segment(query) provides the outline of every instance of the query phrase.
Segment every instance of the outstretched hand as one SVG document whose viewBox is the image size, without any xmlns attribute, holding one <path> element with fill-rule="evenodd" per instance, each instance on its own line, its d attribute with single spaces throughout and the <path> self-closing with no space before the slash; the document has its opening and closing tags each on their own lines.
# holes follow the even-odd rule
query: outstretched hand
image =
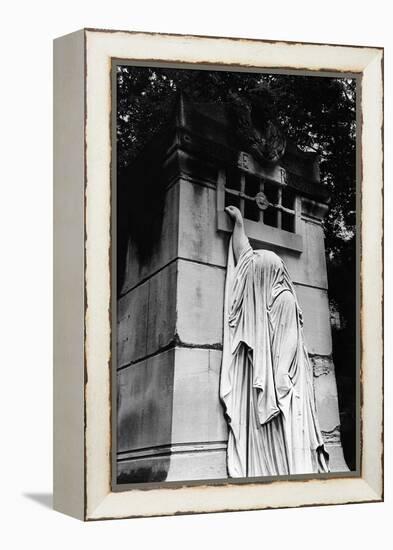
<svg viewBox="0 0 393 550">
<path fill-rule="evenodd" d="M 238 208 L 234 206 L 229 206 L 225 208 L 225 212 L 232 218 L 233 222 L 240 224 L 242 224 L 243 220 L 242 214 Z"/>
</svg>

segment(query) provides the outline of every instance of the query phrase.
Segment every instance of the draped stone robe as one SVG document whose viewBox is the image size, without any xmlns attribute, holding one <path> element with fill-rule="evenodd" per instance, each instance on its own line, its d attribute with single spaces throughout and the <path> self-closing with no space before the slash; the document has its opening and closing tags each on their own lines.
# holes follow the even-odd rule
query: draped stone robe
<svg viewBox="0 0 393 550">
<path fill-rule="evenodd" d="M 227 459 L 229 477 L 266 476 L 328 472 L 328 456 L 325 450 L 316 414 L 314 399 L 312 371 L 304 341 L 301 310 L 298 304 L 295 291 L 284 263 L 275 253 L 265 250 L 254 251 L 249 245 L 243 250 L 235 267 L 231 240 L 229 247 L 224 312 L 224 334 L 223 355 L 220 384 L 220 396 L 224 405 L 229 428 Z"/>
</svg>

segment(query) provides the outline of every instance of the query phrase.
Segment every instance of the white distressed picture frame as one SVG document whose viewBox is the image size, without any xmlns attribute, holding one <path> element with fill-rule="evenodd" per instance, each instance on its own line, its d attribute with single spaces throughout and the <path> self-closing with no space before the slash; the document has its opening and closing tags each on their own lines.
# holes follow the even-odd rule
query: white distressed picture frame
<svg viewBox="0 0 393 550">
<path fill-rule="evenodd" d="M 93 30 L 87 29 L 56 39 L 54 49 L 54 182 L 55 246 L 54 416 L 54 509 L 84 520 L 195 513 L 379 501 L 383 499 L 383 328 L 382 310 L 383 290 L 382 248 L 383 230 L 383 50 L 379 48 L 276 42 L 266 41 Z M 345 477 L 304 481 L 294 480 L 257 483 L 210 485 L 202 482 L 193 486 L 171 487 L 160 484 L 155 488 L 113 492 L 111 488 L 111 137 L 111 59 L 215 65 L 251 68 L 361 73 L 361 455 L 361 473 L 359 477 Z"/>
</svg>

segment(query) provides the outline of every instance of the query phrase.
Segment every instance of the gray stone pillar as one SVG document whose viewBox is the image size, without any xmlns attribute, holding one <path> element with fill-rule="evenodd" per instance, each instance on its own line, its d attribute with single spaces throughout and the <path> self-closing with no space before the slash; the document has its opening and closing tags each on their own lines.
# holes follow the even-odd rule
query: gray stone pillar
<svg viewBox="0 0 393 550">
<path fill-rule="evenodd" d="M 190 160 L 178 147 L 168 146 L 169 152 L 162 164 L 161 171 L 165 176 L 161 230 L 149 256 L 141 260 L 133 237 L 129 240 L 125 276 L 118 302 L 118 337 L 117 355 L 118 375 L 118 400 L 117 461 L 119 482 L 168 481 L 225 478 L 227 428 L 218 394 L 222 344 L 222 324 L 227 238 L 217 235 L 215 205 L 217 169 L 205 165 L 205 179 L 196 182 L 186 173 L 184 162 Z"/>
</svg>

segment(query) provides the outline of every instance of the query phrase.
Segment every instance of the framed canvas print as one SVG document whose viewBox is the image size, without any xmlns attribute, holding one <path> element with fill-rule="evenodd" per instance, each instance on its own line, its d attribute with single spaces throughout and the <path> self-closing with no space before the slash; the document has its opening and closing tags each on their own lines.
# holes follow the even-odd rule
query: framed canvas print
<svg viewBox="0 0 393 550">
<path fill-rule="evenodd" d="M 85 29 L 54 41 L 55 328 L 54 333 L 54 499 L 55 509 L 84 520 L 380 501 L 383 497 L 383 367 L 382 356 L 383 52 L 382 48 L 277 42 Z"/>
</svg>

